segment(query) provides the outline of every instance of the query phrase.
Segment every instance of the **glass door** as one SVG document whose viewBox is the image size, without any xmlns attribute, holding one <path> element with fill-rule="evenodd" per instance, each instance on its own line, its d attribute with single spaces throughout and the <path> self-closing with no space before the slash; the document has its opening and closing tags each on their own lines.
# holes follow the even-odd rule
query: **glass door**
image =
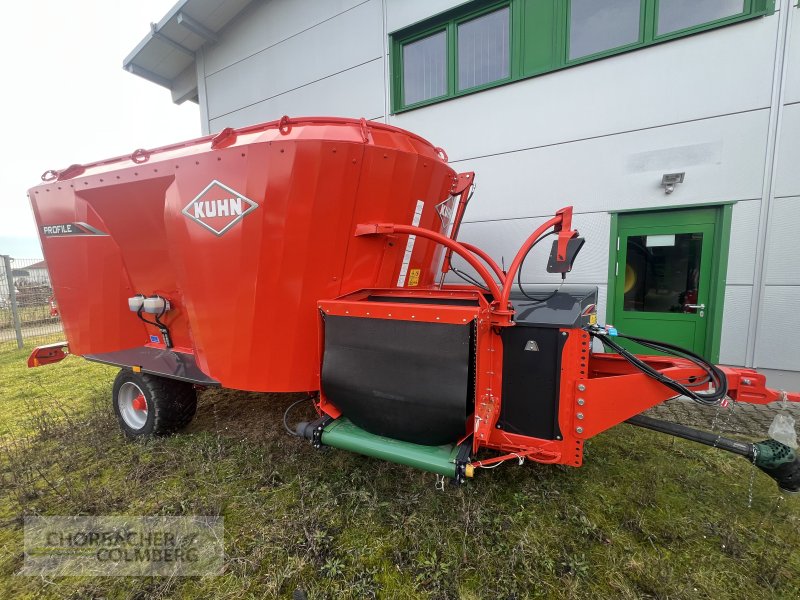
<svg viewBox="0 0 800 600">
<path fill-rule="evenodd" d="M 618 249 L 615 270 L 614 324 L 621 333 L 667 342 L 689 349 L 701 355 L 705 353 L 708 322 L 715 227 L 714 223 L 686 223 L 686 213 L 677 214 L 663 213 L 651 215 L 649 223 L 640 216 L 628 223 L 621 217 L 618 233 Z M 623 344 L 633 351 L 645 352 L 640 345 Z"/>
</svg>

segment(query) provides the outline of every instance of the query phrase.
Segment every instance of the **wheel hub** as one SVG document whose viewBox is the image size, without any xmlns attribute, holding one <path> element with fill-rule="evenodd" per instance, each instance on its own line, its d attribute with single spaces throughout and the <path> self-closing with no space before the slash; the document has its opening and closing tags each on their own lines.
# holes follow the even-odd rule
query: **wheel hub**
<svg viewBox="0 0 800 600">
<path fill-rule="evenodd" d="M 135 430 L 143 428 L 146 424 L 148 415 L 147 402 L 143 392 L 139 386 L 132 382 L 126 382 L 120 387 L 118 399 L 119 412 L 126 425 Z"/>
</svg>

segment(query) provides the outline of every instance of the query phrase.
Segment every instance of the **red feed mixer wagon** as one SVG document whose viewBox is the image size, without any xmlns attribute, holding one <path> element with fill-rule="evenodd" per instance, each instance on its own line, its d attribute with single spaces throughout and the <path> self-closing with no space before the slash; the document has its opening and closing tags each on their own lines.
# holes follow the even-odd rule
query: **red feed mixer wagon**
<svg viewBox="0 0 800 600">
<path fill-rule="evenodd" d="M 800 491 L 800 462 L 794 450 L 776 441 L 745 443 L 638 414 L 679 394 L 700 403 L 800 401 L 800 396 L 767 389 L 764 376 L 752 370 L 716 366 L 686 350 L 658 342 L 624 336 L 597 324 L 597 289 L 564 285 L 546 294 L 518 283 L 517 274 L 532 248 L 543 241 L 552 247 L 546 270 L 566 278 L 584 241 L 572 227 L 572 207 L 563 208 L 529 235 L 505 271 L 485 251 L 456 239 L 473 187 L 474 173 L 455 173 L 442 150 L 408 131 L 360 119 L 282 117 L 281 121 L 221 132 L 217 135 L 43 174 L 43 182 L 29 193 L 68 342 L 37 348 L 28 360 L 31 367 L 58 361 L 68 352 L 121 368 L 113 388 L 113 405 L 123 431 L 130 437 L 173 433 L 188 424 L 196 411 L 196 389 L 217 386 L 253 391 L 309 392 L 319 418 L 289 431 L 318 447 L 331 446 L 423 469 L 462 483 L 476 471 L 510 459 L 581 466 L 584 441 L 624 421 L 746 456 L 790 493 Z M 473 268 L 464 285 L 444 284 L 454 254 Z M 634 342 L 650 355 L 635 355 L 625 348 Z M 612 352 L 592 352 L 593 339 Z"/>
</svg>

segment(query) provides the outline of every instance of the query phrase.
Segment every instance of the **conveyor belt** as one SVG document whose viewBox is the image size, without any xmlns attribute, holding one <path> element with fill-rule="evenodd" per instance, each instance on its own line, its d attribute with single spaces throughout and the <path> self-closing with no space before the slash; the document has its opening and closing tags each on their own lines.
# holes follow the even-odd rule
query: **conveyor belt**
<svg viewBox="0 0 800 600">
<path fill-rule="evenodd" d="M 371 433 L 417 444 L 436 445 L 453 443 L 465 435 L 467 414 L 472 410 L 473 393 L 470 372 L 471 324 L 461 325 L 350 317 L 328 316 L 325 322 L 325 345 L 322 374 L 322 388 L 327 399 L 337 406 L 354 424 Z"/>
</svg>

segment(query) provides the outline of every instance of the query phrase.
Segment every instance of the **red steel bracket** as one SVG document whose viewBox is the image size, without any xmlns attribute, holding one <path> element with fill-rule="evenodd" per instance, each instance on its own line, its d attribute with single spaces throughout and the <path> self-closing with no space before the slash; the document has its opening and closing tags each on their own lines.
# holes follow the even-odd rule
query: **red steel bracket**
<svg viewBox="0 0 800 600">
<path fill-rule="evenodd" d="M 558 232 L 557 257 L 558 261 L 566 261 L 567 248 L 569 240 L 576 236 L 578 233 L 572 230 L 572 224 L 573 206 L 567 206 L 557 211 L 555 215 L 561 217 L 560 223 L 554 226 L 554 231 Z"/>
<path fill-rule="evenodd" d="M 58 362 L 64 359 L 69 353 L 68 345 L 66 341 L 36 347 L 30 355 L 27 362 L 27 366 L 31 368 Z"/>
<path fill-rule="evenodd" d="M 766 376 L 752 369 L 727 367 L 720 367 L 727 377 L 728 383 L 728 395 L 736 401 L 754 404 L 764 404 L 784 400 L 794 402 L 800 402 L 800 393 L 789 393 L 772 389 L 766 387 Z"/>
</svg>

